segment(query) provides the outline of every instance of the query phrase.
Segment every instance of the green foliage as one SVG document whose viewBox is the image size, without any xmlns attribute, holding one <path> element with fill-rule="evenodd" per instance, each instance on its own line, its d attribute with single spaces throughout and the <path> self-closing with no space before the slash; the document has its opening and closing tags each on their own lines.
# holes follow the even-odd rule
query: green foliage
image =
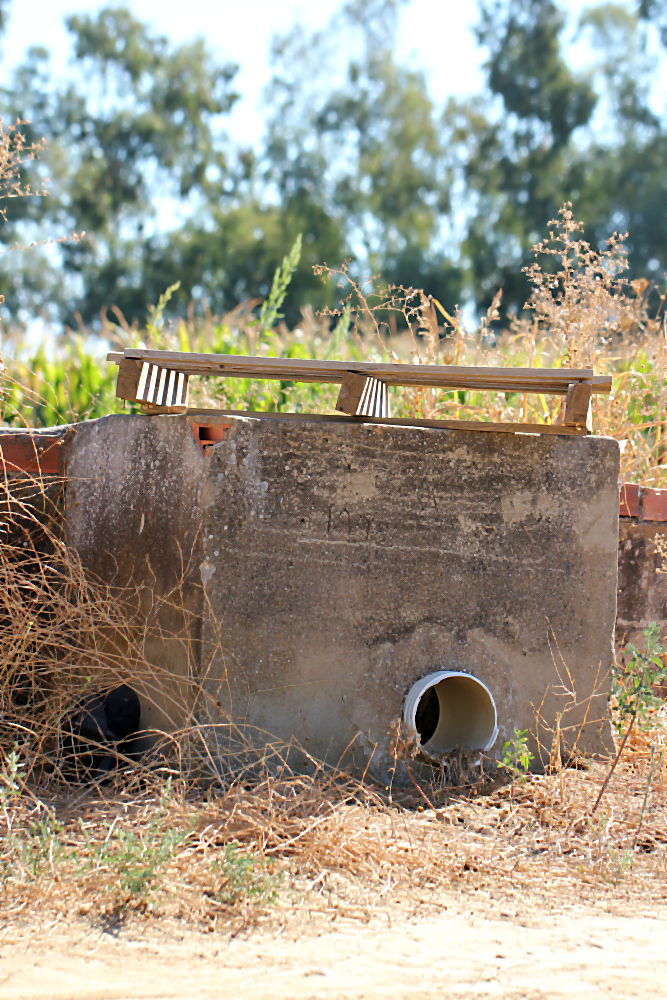
<svg viewBox="0 0 667 1000">
<path fill-rule="evenodd" d="M 13 801 L 17 799 L 21 791 L 21 768 L 19 760 L 17 748 L 16 747 L 5 757 L 0 774 L 0 805 L 4 810 Z"/>
<path fill-rule="evenodd" d="M 229 905 L 244 901 L 250 901 L 260 904 L 274 903 L 277 894 L 276 890 L 277 878 L 269 871 L 266 861 L 253 858 L 243 853 L 236 844 L 226 844 L 223 856 L 212 863 L 212 870 L 220 879 L 220 883 L 213 895 L 218 902 Z"/>
<path fill-rule="evenodd" d="M 259 320 L 259 333 L 260 337 L 265 335 L 272 330 L 277 320 L 284 316 L 279 311 L 282 306 L 294 273 L 300 260 L 302 247 L 302 238 L 300 233 L 289 254 L 283 258 L 282 265 L 275 271 L 269 295 L 262 305 Z"/>
<path fill-rule="evenodd" d="M 470 275 L 478 305 L 486 308 L 497 288 L 503 286 L 503 306 L 521 308 L 528 295 L 528 284 L 520 271 L 537 239 L 561 205 L 578 189 L 577 212 L 586 219 L 586 206 L 580 205 L 584 166 L 575 144 L 577 130 L 589 122 L 597 100 L 589 80 L 572 72 L 564 57 L 560 36 L 566 19 L 562 9 L 551 0 L 489 0 L 482 4 L 478 38 L 488 51 L 488 85 L 490 93 L 502 101 L 503 115 L 494 114 L 491 104 L 449 109 L 453 137 L 461 155 L 467 155 L 466 181 L 479 200 L 465 237 L 463 251 L 470 264 Z M 489 217 L 497 212 L 497 221 L 491 222 Z"/>
<path fill-rule="evenodd" d="M 570 199 L 598 243 L 627 228 L 631 277 L 658 274 L 667 267 L 665 163 L 667 135 L 663 119 L 652 110 L 665 62 L 648 43 L 655 28 L 667 40 L 667 8 L 662 0 L 641 0 L 638 6 L 598 1 L 584 11 L 579 24 L 589 62 L 582 70 L 572 62 L 566 28 L 569 6 L 562 0 L 483 0 L 476 37 L 487 52 L 485 88 L 472 99 L 436 105 L 421 73 L 396 61 L 399 2 L 344 3 L 326 30 L 312 34 L 297 26 L 274 41 L 274 75 L 268 91 L 266 139 L 257 151 L 232 147 L 220 126 L 237 98 L 233 86 L 236 67 L 220 62 L 202 40 L 171 45 L 121 6 L 67 19 L 75 53 L 66 81 L 55 81 L 47 52 L 33 48 L 0 95 L 4 119 L 29 118 L 28 141 L 49 137 L 44 161 L 25 165 L 21 178 L 39 188 L 46 172 L 51 178 L 50 197 L 12 200 L 6 242 L 75 230 L 88 233 L 85 241 L 59 247 L 61 268 L 36 249 L 8 264 L 0 285 L 12 317 L 20 310 L 48 314 L 74 328 L 77 310 L 85 324 L 97 324 L 101 309 L 117 306 L 126 318 L 143 324 L 165 286 L 179 283 L 169 307 L 184 318 L 190 302 L 219 316 L 258 294 L 266 299 L 287 246 L 303 233 L 303 250 L 281 309 L 292 327 L 309 302 L 315 309 L 336 305 L 336 288 L 316 281 L 311 266 L 326 260 L 338 267 L 345 258 L 388 283 L 423 288 L 453 311 L 456 303 L 472 299 L 484 310 L 501 285 L 506 313 L 523 308 L 529 289 L 522 271 L 534 243 L 563 202 Z M 183 219 L 171 228 L 162 223 L 166 215 Z M 155 205 L 178 209 L 161 214 Z"/>
<path fill-rule="evenodd" d="M 29 822 L 25 828 L 17 832 L 9 821 L 7 832 L 4 837 L 2 860 L 0 867 L 0 878 L 6 880 L 11 878 L 21 881 L 36 881 L 48 870 L 52 871 L 54 867 L 65 855 L 63 840 L 63 826 L 47 808 L 41 806 L 43 813 L 37 819 Z M 9 806 L 16 807 L 19 803 L 20 790 L 19 783 L 20 779 L 18 761 L 15 755 L 10 755 L 2 775 L 5 786 L 0 792 L 0 802 L 6 814 Z"/>
<path fill-rule="evenodd" d="M 527 743 L 528 739 L 528 731 L 515 729 L 512 738 L 503 745 L 503 756 L 500 765 L 510 773 L 512 777 L 521 781 L 525 778 L 534 756 L 528 749 Z"/>
<path fill-rule="evenodd" d="M 630 644 L 625 651 L 630 657 L 625 667 L 616 664 L 612 676 L 612 693 L 617 705 L 617 727 L 620 734 L 632 722 L 639 726 L 646 723 L 649 711 L 658 707 L 663 703 L 654 693 L 654 687 L 667 681 L 667 669 L 663 660 L 664 648 L 658 641 L 660 629 L 657 623 L 651 622 L 644 631 L 645 648 L 641 650 Z"/>
<path fill-rule="evenodd" d="M 296 26 L 274 45 L 275 67 L 270 93 L 267 151 L 271 178 L 284 198 L 305 200 L 314 196 L 330 217 L 341 220 L 347 249 L 361 245 L 364 269 L 382 274 L 384 282 L 424 286 L 446 301 L 457 300 L 462 292 L 462 271 L 436 244 L 441 225 L 450 209 L 451 170 L 448 162 L 446 136 L 422 74 L 397 65 L 393 49 L 396 40 L 398 3 L 347 4 L 327 32 L 310 35 Z M 349 50 L 352 34 L 361 52 L 341 65 L 341 54 Z M 342 256 L 322 255 L 320 259 L 340 265 Z"/>
<path fill-rule="evenodd" d="M 193 829 L 194 822 L 184 831 L 165 825 L 166 810 L 172 798 L 171 780 L 163 788 L 159 803 L 147 827 L 138 832 L 114 822 L 102 842 L 94 843 L 80 819 L 79 823 L 86 846 L 80 859 L 76 851 L 68 848 L 64 827 L 49 808 L 40 805 L 41 815 L 16 831 L 11 820 L 7 819 L 8 830 L 4 838 L 0 878 L 35 882 L 48 870 L 54 871 L 57 866 L 66 866 L 78 876 L 85 876 L 101 870 L 107 873 L 109 890 L 119 889 L 124 897 L 147 897 L 157 886 L 159 877 Z M 21 769 L 15 750 L 7 756 L 0 775 L 0 805 L 7 815 L 7 808 L 20 806 L 21 782 Z"/>
<path fill-rule="evenodd" d="M 478 37 L 489 49 L 488 80 L 491 91 L 502 98 L 506 112 L 516 115 L 524 124 L 521 140 L 533 148 L 538 140 L 545 146 L 544 131 L 537 123 L 548 127 L 547 148 L 560 149 L 568 142 L 574 130 L 590 121 L 597 99 L 588 79 L 573 74 L 563 55 L 560 38 L 565 22 L 564 13 L 553 0 L 487 0 L 482 5 Z"/>
<path fill-rule="evenodd" d="M 54 357 L 41 347 L 24 361 L 5 358 L 6 371 L 0 386 L 0 418 L 5 425 L 49 427 L 124 411 L 123 402 L 115 397 L 117 366 L 107 363 L 88 350 L 82 338 L 78 337 Z"/>
<path fill-rule="evenodd" d="M 30 824 L 28 828 L 28 835 L 21 838 L 20 852 L 21 864 L 33 880 L 37 879 L 47 867 L 52 869 L 58 862 L 64 850 L 62 841 L 63 835 L 63 825 L 54 818 L 48 811 L 45 816 Z"/>
<path fill-rule="evenodd" d="M 66 19 L 74 47 L 73 77 L 59 88 L 51 79 L 47 52 L 33 49 L 4 93 L 3 114 L 32 120 L 32 135 L 49 135 L 48 171 L 52 179 L 52 195 L 41 202 L 13 205 L 10 220 L 33 219 L 86 231 L 92 239 L 61 249 L 66 273 L 84 282 L 84 295 L 77 305 L 85 321 L 97 316 L 101 306 L 117 304 L 129 315 L 145 316 L 146 301 L 155 301 L 164 281 L 145 267 L 157 253 L 153 241 L 143 235 L 146 224 L 153 214 L 156 196 L 220 201 L 226 197 L 225 183 L 231 172 L 219 134 L 218 118 L 229 111 L 237 97 L 230 87 L 237 67 L 217 62 L 201 39 L 171 47 L 165 38 L 153 34 L 124 7 L 107 7 L 94 16 L 76 15 Z M 72 304 L 72 292 L 50 268 L 38 263 L 29 279 L 34 298 Z M 17 301 L 17 289 L 5 278 L 2 289 L 10 304 Z M 144 283 L 136 280 L 138 262 Z"/>
<path fill-rule="evenodd" d="M 165 824 L 165 816 L 173 797 L 170 777 L 162 790 L 158 806 L 147 827 L 140 831 L 123 828 L 121 824 L 112 826 L 104 840 L 89 851 L 87 859 L 81 870 L 104 869 L 108 872 L 111 889 L 116 884 L 123 895 L 146 898 L 157 886 L 158 877 L 175 856 L 180 846 L 186 841 L 195 825 L 196 819 L 184 831 Z"/>
<path fill-rule="evenodd" d="M 654 21 L 658 26 L 663 45 L 667 45 L 667 0 L 640 0 L 638 11 L 639 16 L 649 21 Z"/>
<path fill-rule="evenodd" d="M 191 830 L 183 831 L 170 827 L 163 829 L 161 819 L 156 817 L 149 824 L 146 830 L 140 833 L 120 827 L 114 831 L 114 838 L 99 844 L 87 863 L 87 867 L 105 868 L 108 872 L 110 881 L 117 884 L 123 894 L 145 898 L 156 886 L 157 877 L 174 857 L 179 847 L 189 834 Z"/>
</svg>

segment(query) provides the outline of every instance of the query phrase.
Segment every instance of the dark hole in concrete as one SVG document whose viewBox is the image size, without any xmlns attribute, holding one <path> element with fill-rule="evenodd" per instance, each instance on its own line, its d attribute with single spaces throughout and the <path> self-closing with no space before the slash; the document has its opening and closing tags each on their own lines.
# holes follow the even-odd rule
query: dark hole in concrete
<svg viewBox="0 0 667 1000">
<path fill-rule="evenodd" d="M 141 705 L 137 693 L 127 685 L 123 684 L 114 688 L 102 691 L 83 700 L 75 711 L 63 719 L 62 736 L 63 761 L 61 771 L 67 781 L 86 781 L 102 779 L 120 765 L 118 754 L 137 760 L 141 751 L 138 736 L 141 720 Z"/>
<path fill-rule="evenodd" d="M 192 427 L 194 437 L 204 455 L 208 455 L 214 444 L 221 441 L 225 438 L 227 432 L 230 428 L 231 424 L 221 424 L 205 425 L 194 423 Z"/>
<path fill-rule="evenodd" d="M 419 734 L 421 744 L 424 745 L 432 738 L 436 731 L 438 725 L 440 714 L 440 703 L 435 687 L 429 687 L 420 700 L 417 709 L 415 719 L 416 728 Z"/>
</svg>

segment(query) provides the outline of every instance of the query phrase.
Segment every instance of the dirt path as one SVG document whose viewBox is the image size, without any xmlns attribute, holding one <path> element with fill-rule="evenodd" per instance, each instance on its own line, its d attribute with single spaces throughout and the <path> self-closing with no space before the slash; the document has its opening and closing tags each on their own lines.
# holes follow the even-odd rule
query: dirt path
<svg viewBox="0 0 667 1000">
<path fill-rule="evenodd" d="M 384 998 L 529 998 L 533 1000 L 597 996 L 664 999 L 667 994 L 667 908 L 630 909 L 612 901 L 561 906 L 519 895 L 506 905 L 488 897 L 451 894 L 425 916 L 387 909 L 364 924 L 352 919 L 292 913 L 291 918 L 233 936 L 187 930 L 176 924 L 126 927 L 117 932 L 105 932 L 82 922 L 38 927 L 8 925 L 0 942 L 0 996 L 5 1000 L 177 1000 L 322 998 L 348 1000 Z"/>
</svg>

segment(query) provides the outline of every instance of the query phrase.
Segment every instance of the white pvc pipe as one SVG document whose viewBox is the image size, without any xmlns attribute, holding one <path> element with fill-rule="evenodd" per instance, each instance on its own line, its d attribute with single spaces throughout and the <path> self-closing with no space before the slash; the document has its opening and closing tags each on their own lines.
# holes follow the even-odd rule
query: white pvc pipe
<svg viewBox="0 0 667 1000">
<path fill-rule="evenodd" d="M 496 705 L 491 693 L 484 683 L 471 675 L 463 672 L 442 670 L 423 677 L 412 686 L 405 700 L 403 718 L 407 725 L 415 729 L 419 703 L 429 689 L 434 688 L 438 698 L 439 710 L 437 725 L 433 734 L 423 745 L 426 750 L 437 755 L 462 747 L 470 749 L 489 750 L 495 742 L 498 734 Z"/>
</svg>

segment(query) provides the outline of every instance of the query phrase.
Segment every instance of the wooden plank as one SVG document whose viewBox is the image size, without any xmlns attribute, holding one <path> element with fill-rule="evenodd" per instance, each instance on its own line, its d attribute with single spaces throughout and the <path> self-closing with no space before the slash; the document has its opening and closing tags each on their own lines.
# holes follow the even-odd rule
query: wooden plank
<svg viewBox="0 0 667 1000">
<path fill-rule="evenodd" d="M 251 378 L 277 378 L 289 381 L 342 383 L 349 370 L 377 378 L 389 385 L 426 386 L 455 389 L 566 394 L 572 382 L 590 381 L 593 392 L 610 393 L 612 384 L 611 376 L 595 376 L 592 369 L 532 369 L 420 365 L 360 362 L 343 362 L 302 359 L 280 359 L 208 354 L 127 349 L 122 357 L 142 360 L 191 375 L 210 375 Z M 121 356 L 117 353 L 110 353 L 107 360 L 118 361 Z"/>
<path fill-rule="evenodd" d="M 360 424 L 367 423 L 379 425 L 432 428 L 440 430 L 460 430 L 505 433 L 538 434 L 564 436 L 586 436 L 588 432 L 585 427 L 543 424 L 497 423 L 481 421 L 433 420 L 417 420 L 402 418 L 381 418 L 320 414 L 301 414 L 266 411 L 243 411 L 190 408 L 185 412 L 188 417 L 226 417 L 292 420 L 303 420 L 317 422 L 330 421 Z"/>
<path fill-rule="evenodd" d="M 142 402 L 140 408 L 142 414 L 150 415 L 167 414 L 185 414 L 187 411 L 187 407 L 183 405 L 167 406 L 157 404 Z"/>
</svg>

